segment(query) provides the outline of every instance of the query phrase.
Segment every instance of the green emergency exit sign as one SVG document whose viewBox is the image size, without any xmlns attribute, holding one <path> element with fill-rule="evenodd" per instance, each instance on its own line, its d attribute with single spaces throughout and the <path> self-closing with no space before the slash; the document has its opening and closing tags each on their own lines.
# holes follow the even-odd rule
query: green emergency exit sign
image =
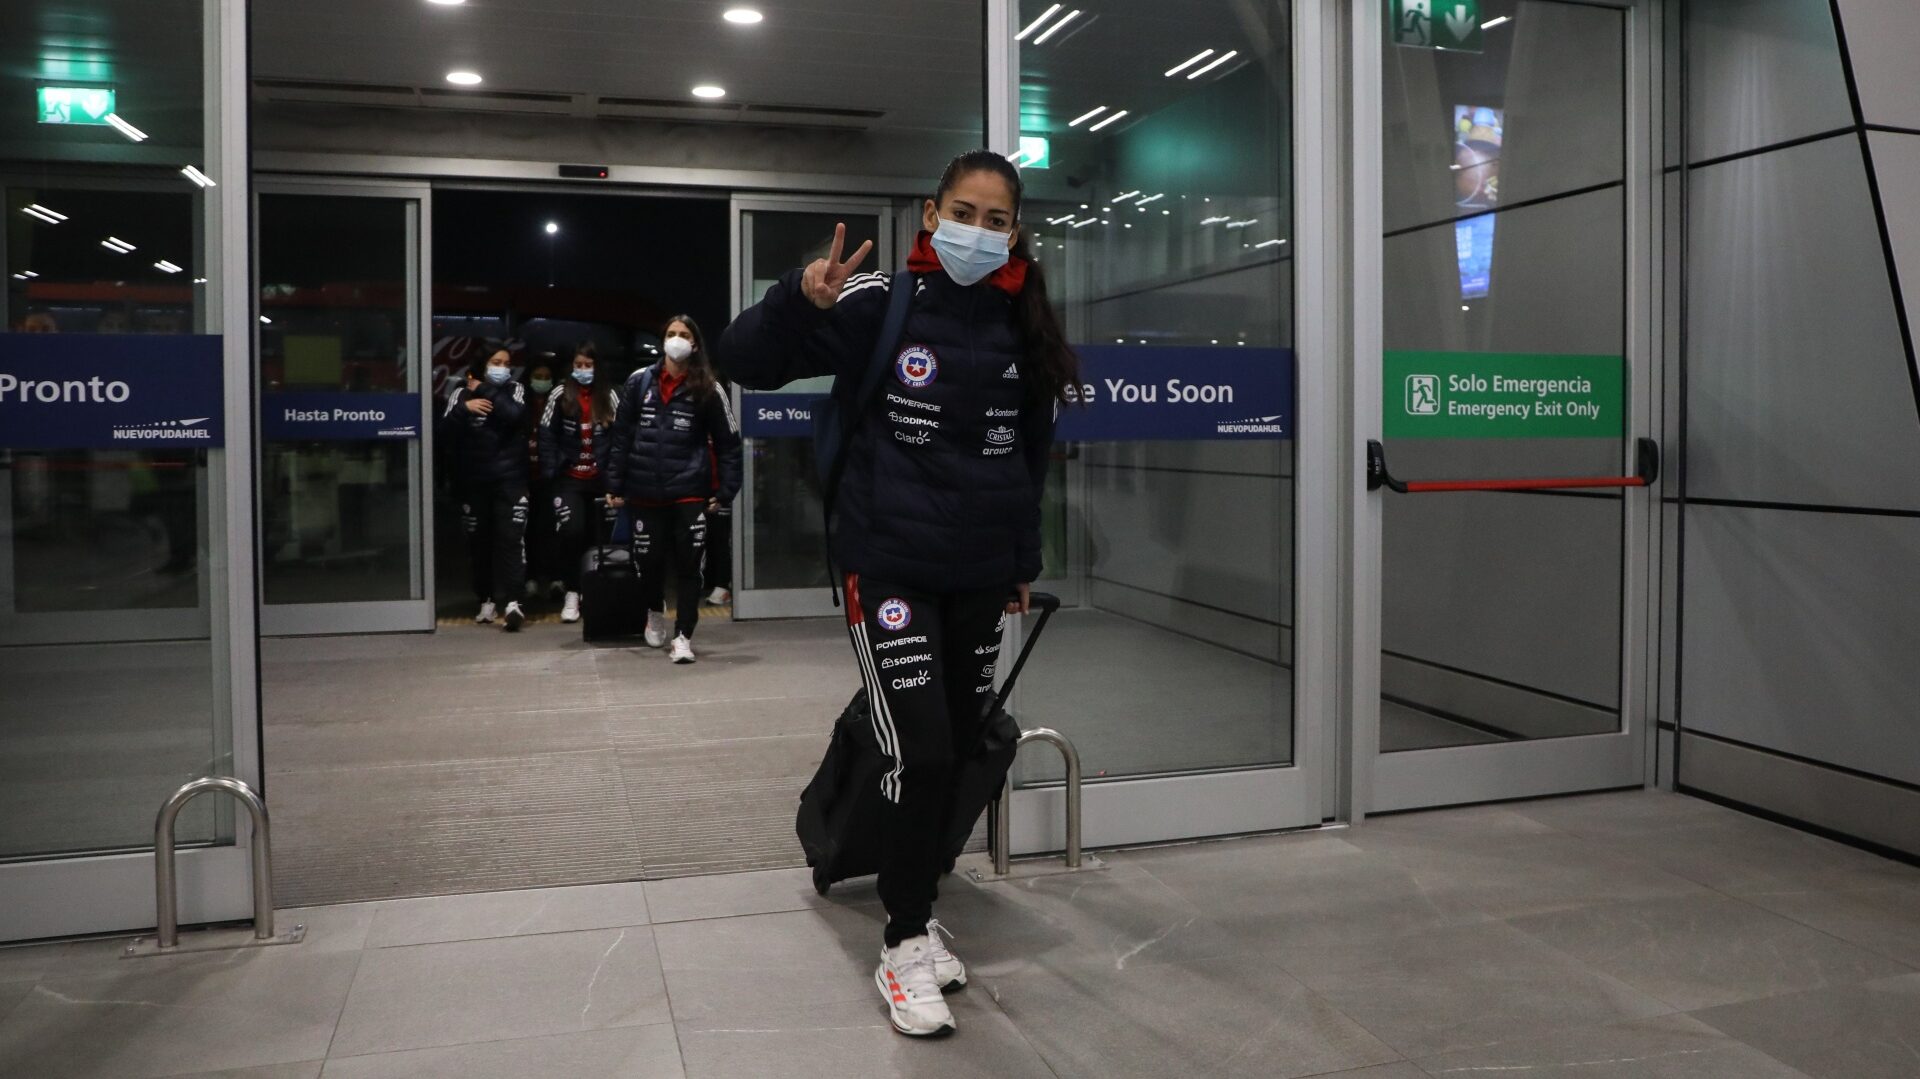
<svg viewBox="0 0 1920 1079">
<path fill-rule="evenodd" d="M 1593 355 L 1387 351 L 1384 357 L 1383 431 L 1391 439 L 1618 438 L 1624 433 L 1624 358 L 1617 355 Z"/>
<path fill-rule="evenodd" d="M 1480 21 L 1479 0 L 1387 0 L 1390 20 L 1389 31 L 1392 42 L 1400 46 L 1474 52 L 1481 52 L 1483 35 Z"/>
<path fill-rule="evenodd" d="M 39 87 L 37 93 L 37 123 L 108 126 L 107 116 L 115 112 L 115 90 L 109 88 L 45 85 Z"/>
</svg>

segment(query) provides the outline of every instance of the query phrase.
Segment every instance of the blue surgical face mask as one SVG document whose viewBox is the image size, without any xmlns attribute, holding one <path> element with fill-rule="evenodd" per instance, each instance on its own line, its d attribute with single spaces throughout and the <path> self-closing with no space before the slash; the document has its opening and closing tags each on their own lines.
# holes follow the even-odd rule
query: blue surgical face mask
<svg viewBox="0 0 1920 1079">
<path fill-rule="evenodd" d="M 969 286 L 987 277 L 1005 265 L 1009 258 L 1008 234 L 941 218 L 931 240 L 943 269 L 958 285 Z"/>
<path fill-rule="evenodd" d="M 501 385 L 509 381 L 512 377 L 511 368 L 498 366 L 489 366 L 486 370 L 487 381 L 495 385 Z"/>
<path fill-rule="evenodd" d="M 551 379 L 544 379 L 536 378 L 530 380 L 530 387 L 537 394 L 546 394 L 552 389 L 553 383 Z"/>
<path fill-rule="evenodd" d="M 572 376 L 580 385 L 584 386 L 591 385 L 594 379 L 594 369 L 590 368 L 584 369 L 575 368 L 572 372 Z"/>
</svg>

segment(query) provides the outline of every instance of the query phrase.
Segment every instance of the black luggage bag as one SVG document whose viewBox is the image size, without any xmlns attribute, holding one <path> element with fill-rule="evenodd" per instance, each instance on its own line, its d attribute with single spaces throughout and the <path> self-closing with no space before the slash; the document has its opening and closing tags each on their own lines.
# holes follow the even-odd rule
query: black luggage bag
<svg viewBox="0 0 1920 1079">
<path fill-rule="evenodd" d="M 881 817 L 886 807 L 879 783 L 891 764 L 876 743 L 867 690 L 859 690 L 835 722 L 828 750 L 816 773 L 802 794 L 795 824 L 817 892 L 825 896 L 834 882 L 878 872 Z M 997 799 L 1014 760 L 1021 730 L 1004 705 L 1042 630 L 1060 604 L 1056 596 L 1034 592 L 1030 603 L 1040 613 L 1003 685 L 991 701 L 976 750 L 957 765 L 952 808 L 944 836 L 943 863 L 950 872 L 986 808 Z"/>
<path fill-rule="evenodd" d="M 583 553 L 581 575 L 581 622 L 583 639 L 587 641 L 607 640 L 637 635 L 644 631 L 647 612 L 638 570 L 628 546 L 602 543 Z M 599 513 L 601 526 L 606 527 L 605 514 Z"/>
</svg>

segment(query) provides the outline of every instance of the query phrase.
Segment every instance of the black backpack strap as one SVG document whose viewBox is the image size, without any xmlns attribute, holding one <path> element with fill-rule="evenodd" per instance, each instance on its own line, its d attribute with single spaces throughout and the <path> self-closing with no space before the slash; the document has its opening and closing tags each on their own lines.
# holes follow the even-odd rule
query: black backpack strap
<svg viewBox="0 0 1920 1079">
<path fill-rule="evenodd" d="M 831 520 L 838 487 L 845 469 L 854 438 L 869 406 L 877 396 L 881 385 L 894 361 L 896 349 L 904 335 L 912 299 L 917 289 L 917 275 L 902 269 L 892 279 L 887 309 L 856 396 L 840 403 L 844 411 L 841 440 L 822 492 L 823 536 L 828 548 L 829 586 L 835 608 L 839 606 L 838 583 L 834 576 L 831 552 Z"/>
</svg>

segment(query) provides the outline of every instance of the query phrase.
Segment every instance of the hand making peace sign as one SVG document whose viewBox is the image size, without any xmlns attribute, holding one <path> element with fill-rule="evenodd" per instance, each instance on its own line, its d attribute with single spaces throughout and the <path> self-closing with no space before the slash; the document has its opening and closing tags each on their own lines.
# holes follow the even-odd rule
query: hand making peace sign
<svg viewBox="0 0 1920 1079">
<path fill-rule="evenodd" d="M 844 222 L 836 225 L 832 246 L 827 258 L 815 260 L 804 270 L 802 280 L 803 291 L 815 306 L 824 310 L 834 306 L 847 280 L 872 249 L 872 240 L 866 241 L 845 261 L 840 261 L 846 234 Z"/>
</svg>

